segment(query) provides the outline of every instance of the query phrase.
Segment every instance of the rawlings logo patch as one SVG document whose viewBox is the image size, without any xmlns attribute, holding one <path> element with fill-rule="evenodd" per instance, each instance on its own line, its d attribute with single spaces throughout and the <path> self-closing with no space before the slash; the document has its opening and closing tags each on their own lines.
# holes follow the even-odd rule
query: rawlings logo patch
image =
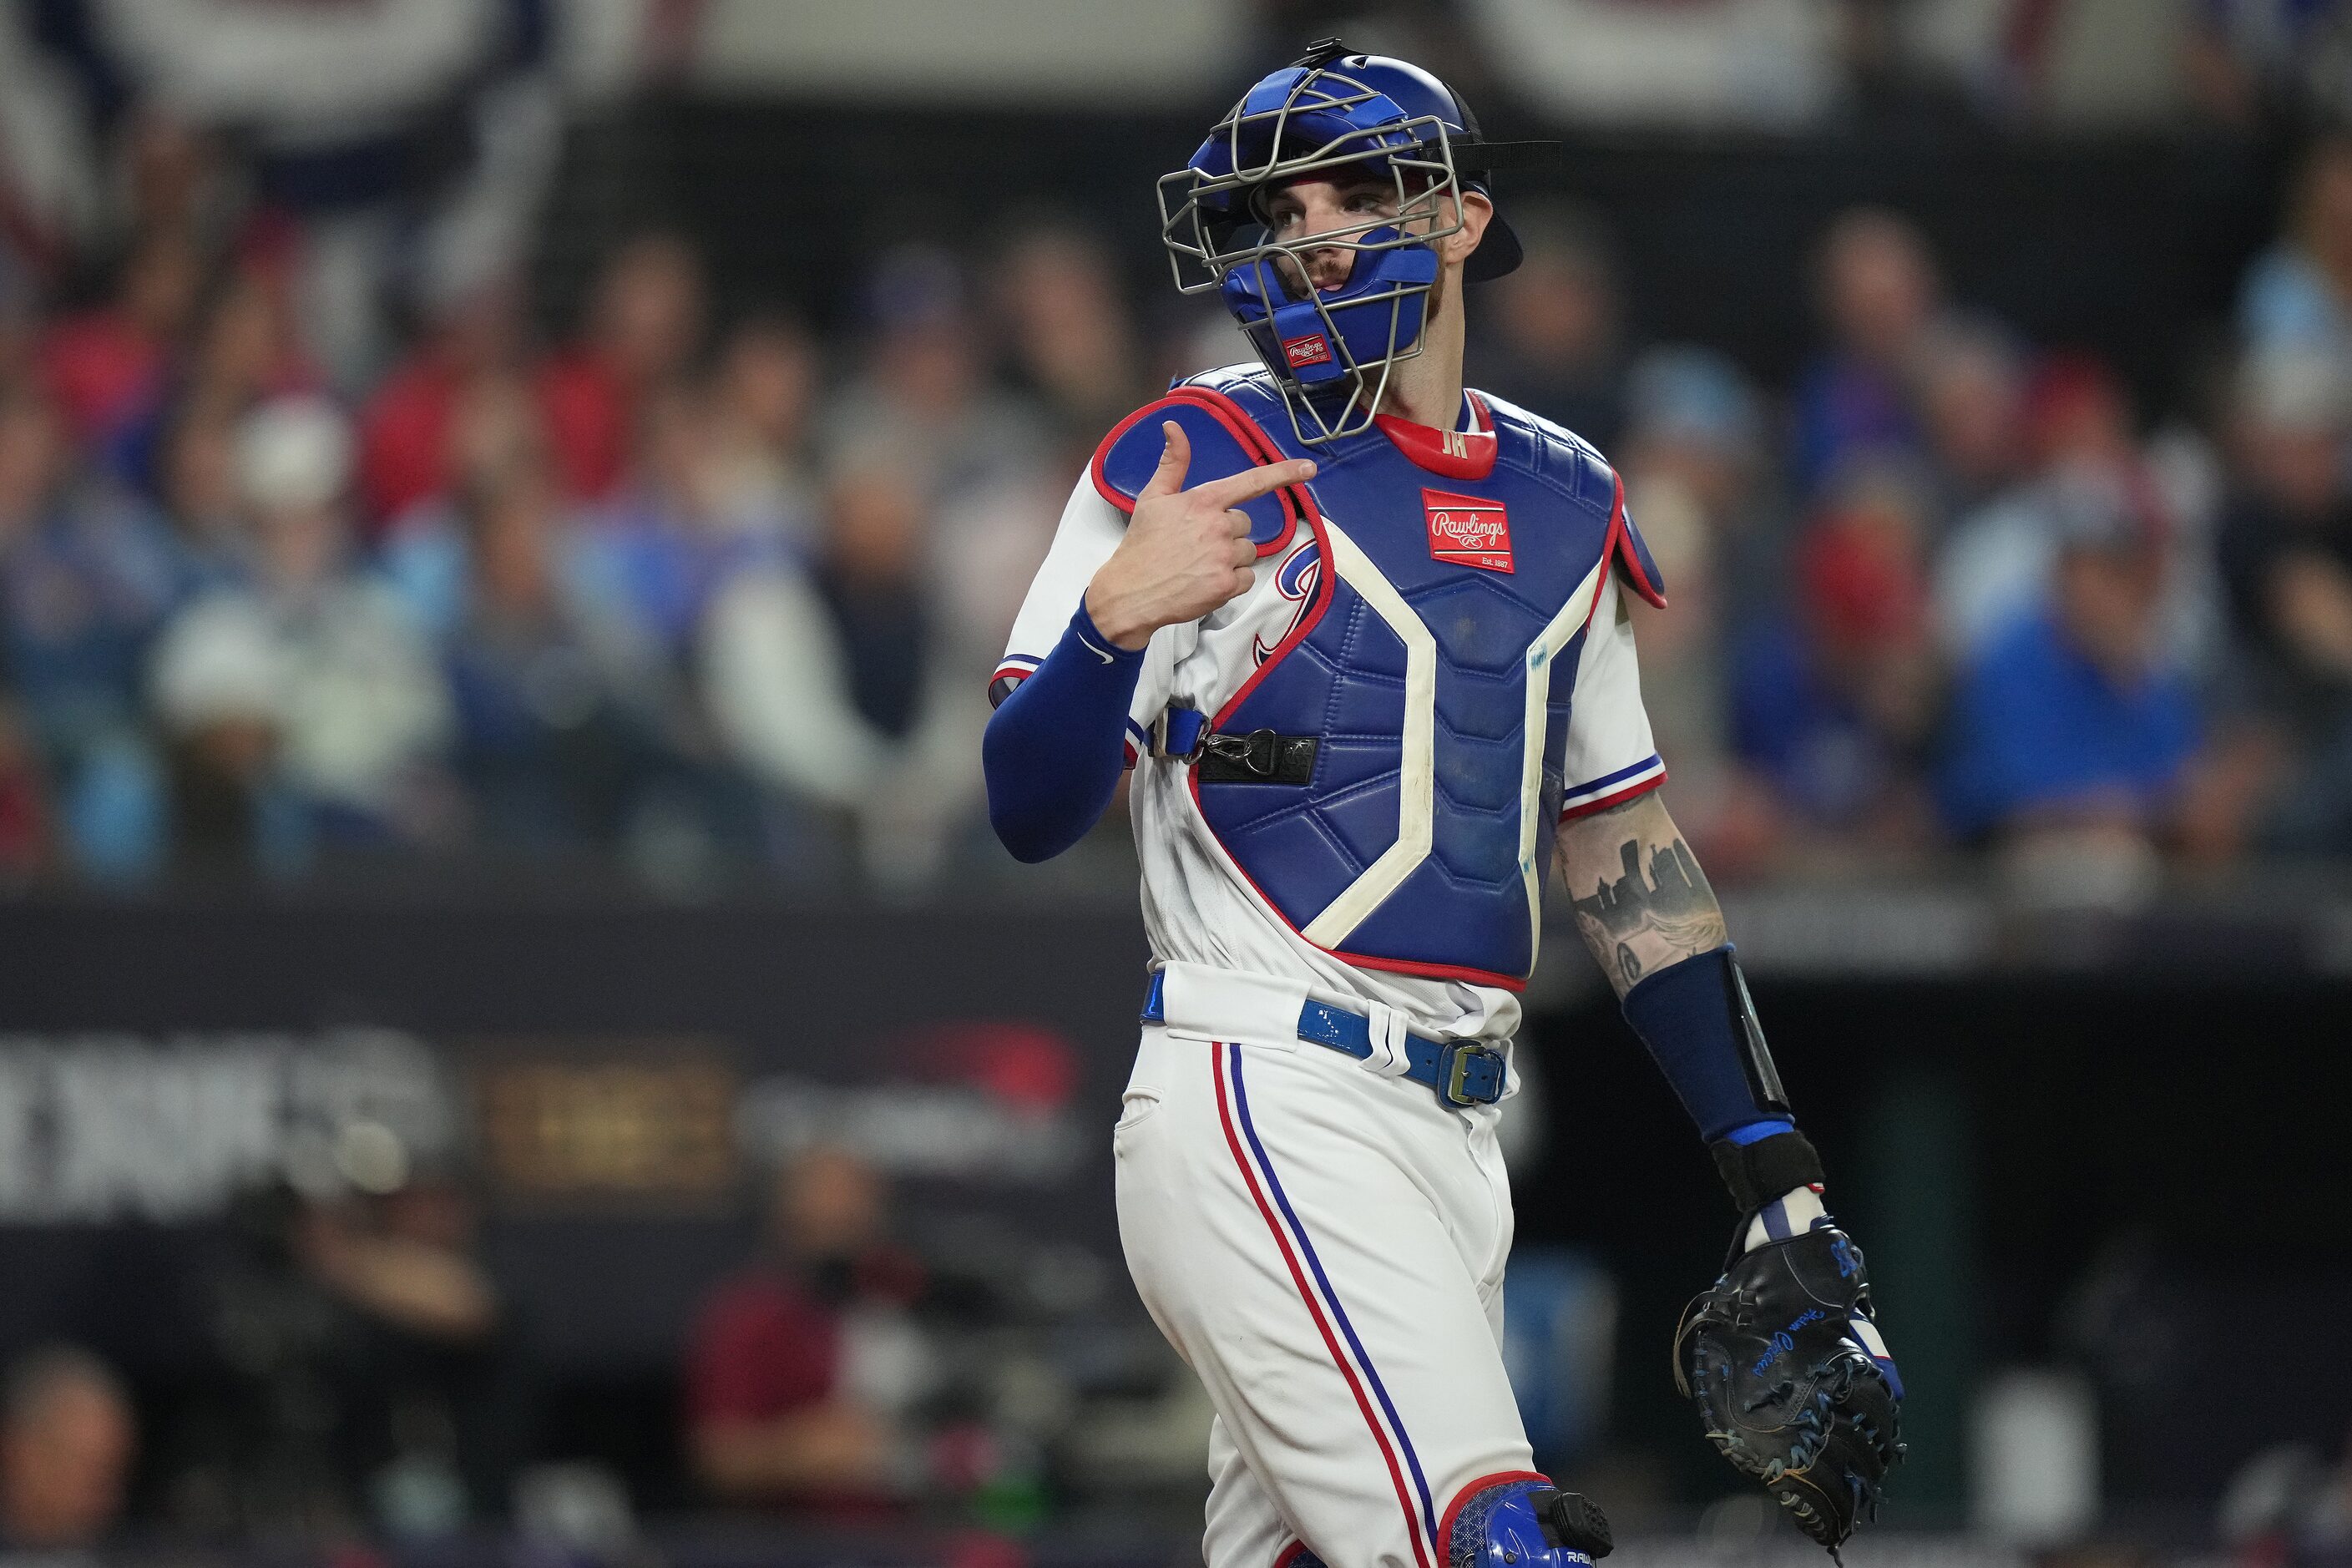
<svg viewBox="0 0 2352 1568">
<path fill-rule="evenodd" d="M 1434 559 L 1506 574 L 1514 574 L 1507 513 L 1502 501 L 1423 489 L 1431 553 Z"/>
<path fill-rule="evenodd" d="M 1283 345 L 1289 364 L 1295 368 L 1330 363 L 1332 356 L 1328 342 L 1323 334 L 1318 333 L 1285 341 Z"/>
</svg>

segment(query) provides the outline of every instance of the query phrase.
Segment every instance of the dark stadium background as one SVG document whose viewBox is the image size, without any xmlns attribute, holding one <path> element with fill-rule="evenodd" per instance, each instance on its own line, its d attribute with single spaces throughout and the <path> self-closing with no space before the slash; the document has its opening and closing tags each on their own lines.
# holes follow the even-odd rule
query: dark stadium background
<svg viewBox="0 0 2352 1568">
<path fill-rule="evenodd" d="M 0 1363 L 71 1345 L 125 1388 L 139 1438 L 125 1500 L 88 1561 L 1138 1563 L 1189 1561 L 1202 1481 L 1162 1452 L 1113 1463 L 1110 1419 L 1182 1418 L 1180 1382 L 1119 1270 L 1107 1155 L 1145 956 L 1121 816 L 1063 867 L 1030 873 L 993 857 L 968 802 L 944 870 L 895 881 L 835 845 L 815 871 L 766 864 L 722 835 L 718 868 L 668 879 L 604 840 L 542 854 L 463 837 L 371 843 L 298 866 L 160 863 L 131 877 L 79 863 L 66 840 L 66 764 L 0 742 L 0 782 L 39 802 L 0 879 Z M 1857 1563 L 2332 1563 L 2345 1552 L 2352 1376 L 2329 1339 L 2352 1280 L 2352 1173 L 2337 1056 L 2352 1031 L 2352 862 L 2245 837 L 2227 854 L 2190 852 L 2158 830 L 2155 890 L 2073 902 L 2024 893 L 1981 836 L 1889 857 L 1864 843 L 1827 869 L 1763 854 L 1718 881 L 1785 1079 L 1832 1173 L 1832 1202 L 1868 1250 L 1890 1341 L 1910 1382 L 1909 1461 Z M 1853 208 L 1885 208 L 1916 226 L 1950 300 L 2006 325 L 2031 355 L 2095 355 L 2128 388 L 2140 434 L 2182 426 L 2224 447 L 2248 267 L 2280 242 L 2298 170 L 2346 106 L 2326 73 L 2253 59 L 2236 110 L 2195 90 L 2110 120 L 2062 114 L 2015 53 L 2083 7 L 2020 3 L 2001 58 L 2025 85 L 1991 95 L 1892 57 L 1875 28 L 1920 6 L 1822 0 L 1844 24 L 1839 93 L 1800 123 L 1593 122 L 1559 114 L 1489 59 L 1475 68 L 1489 131 L 1563 140 L 1557 174 L 1514 177 L 1503 203 L 1564 203 L 1603 227 L 1626 345 L 1701 344 L 1726 357 L 1763 399 L 1776 473 L 1788 398 L 1825 341 L 1813 297 L 1823 234 Z M 715 68 L 694 41 L 725 7 L 647 2 L 602 85 L 571 99 L 519 254 L 534 345 L 571 342 L 613 255 L 650 231 L 680 237 L 703 269 L 714 328 L 781 309 L 807 325 L 829 397 L 858 373 L 892 258 L 928 246 L 967 268 L 965 308 L 985 317 L 990 260 L 1030 226 L 1066 224 L 1097 239 L 1154 363 L 1202 324 L 1169 290 L 1149 197 L 1231 93 L 1206 80 L 1131 93 L 906 85 L 884 69 L 832 85 Z M 1683 1301 L 1714 1275 L 1729 1216 L 1703 1154 L 1568 927 L 1554 924 L 1521 1040 L 1538 1081 L 1514 1169 L 1521 1247 L 1606 1280 L 1597 1413 L 1552 1459 L 1613 1510 L 1640 1560 L 1811 1562 L 1811 1549 L 1747 1506 L 1671 1389 L 1666 1343 Z M 954 1374 L 927 1417 L 981 1456 L 919 1495 L 851 1512 L 716 1497 L 692 1459 L 683 1366 L 701 1303 L 755 1251 L 771 1164 L 828 1116 L 896 1179 L 891 1233 L 928 1270 L 919 1315 Z M 285 1175 L 350 1130 L 344 1117 L 406 1137 L 410 1165 L 473 1205 L 473 1257 L 502 1303 L 499 1337 L 439 1388 L 489 1413 L 457 1443 L 467 1497 L 424 1529 L 386 1498 L 384 1452 L 341 1446 L 373 1392 L 368 1363 L 320 1429 L 287 1425 L 224 1358 L 212 1290 L 283 1242 Z M 1983 1462 L 1989 1419 L 1981 1394 L 2021 1371 L 2088 1395 L 2096 1474 L 2086 1513 L 2023 1523 Z M 122 237 L 52 232 L 31 197 L 7 209 L 0 300 L 26 341 L 113 300 Z M 1475 5 L 1232 5 L 1241 78 L 1323 30 L 1470 53 Z M 105 6 L 26 0 L 19 30 L 87 77 L 101 165 L 141 103 L 136 64 L 106 63 Z M 211 129 L 251 208 L 326 224 L 299 179 L 331 179 L 234 118 Z M 234 1086 L 284 1096 L 260 1163 L 166 1148 L 218 1121 Z M 2174 26 L 2200 51 L 2262 6 L 2116 7 L 2081 28 Z M 515 1489 L 551 1474 L 554 1492 L 622 1509 L 572 1531 Z M 387 1111 L 304 1084 L 311 1058 L 385 1088 Z M 421 331 L 396 267 L 382 283 L 390 356 Z M 585 26 L 589 7 L 517 4 L 512 38 Z M 418 114 L 538 68 L 509 47 Z M 103 1128 L 114 1185 L 68 1192 L 89 1129 Z M 2222 681 L 2205 718 L 2218 733 L 2256 700 Z M 2310 59 L 2352 19 L 2315 5 Z M 921 1141 L 961 1116 L 974 1142 L 942 1154 Z M 399 154 L 466 160 L 412 125 Z"/>
</svg>

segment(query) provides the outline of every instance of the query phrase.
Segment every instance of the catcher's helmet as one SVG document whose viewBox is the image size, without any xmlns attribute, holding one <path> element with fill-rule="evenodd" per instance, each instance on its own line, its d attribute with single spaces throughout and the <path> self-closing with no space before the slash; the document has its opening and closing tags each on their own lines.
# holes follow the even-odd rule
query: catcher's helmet
<svg viewBox="0 0 2352 1568">
<path fill-rule="evenodd" d="M 1486 191 L 1492 170 L 1555 150 L 1552 143 L 1496 143 L 1485 141 L 1467 105 L 1439 79 L 1402 59 L 1349 53 L 1338 38 L 1316 44 L 1299 62 L 1265 77 L 1217 123 L 1186 166 L 1158 182 L 1163 232 L 1180 292 L 1218 290 L 1283 390 L 1298 438 L 1315 445 L 1365 428 L 1378 405 L 1392 363 L 1418 351 L 1430 291 L 1440 272 L 1433 243 L 1458 231 L 1463 219 L 1447 200 L 1462 190 Z M 1397 216 L 1293 239 L 1276 239 L 1263 220 L 1261 194 L 1290 180 L 1344 169 L 1369 170 L 1395 183 Z M 1519 264 L 1518 239 L 1497 214 L 1465 268 L 1471 281 L 1503 276 Z M 1346 282 L 1330 291 L 1305 286 L 1304 254 L 1330 247 L 1355 251 Z"/>
</svg>

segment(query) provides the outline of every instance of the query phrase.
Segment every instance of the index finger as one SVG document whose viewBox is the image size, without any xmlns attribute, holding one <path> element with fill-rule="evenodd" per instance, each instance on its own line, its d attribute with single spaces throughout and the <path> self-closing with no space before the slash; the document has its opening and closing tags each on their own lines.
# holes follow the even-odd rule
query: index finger
<svg viewBox="0 0 2352 1568">
<path fill-rule="evenodd" d="M 1198 486 L 1187 493 L 1221 508 L 1231 508 L 1263 496 L 1283 487 L 1312 479 L 1317 471 L 1315 463 L 1307 459 L 1293 459 L 1260 466 Z"/>
</svg>

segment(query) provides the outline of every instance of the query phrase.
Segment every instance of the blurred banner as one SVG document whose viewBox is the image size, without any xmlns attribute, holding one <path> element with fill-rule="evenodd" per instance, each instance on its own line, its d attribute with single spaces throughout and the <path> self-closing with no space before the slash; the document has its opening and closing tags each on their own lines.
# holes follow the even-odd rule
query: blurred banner
<svg viewBox="0 0 2352 1568">
<path fill-rule="evenodd" d="M 768 1173 L 816 1145 L 847 1148 L 893 1181 L 901 1231 L 936 1279 L 1024 1311 L 1097 1308 L 1118 1279 L 1107 1140 L 1132 1045 L 1142 958 L 1140 931 L 1125 921 L 1024 918 L 1018 943 L 986 919 L 635 910 L 562 914 L 187 910 L 64 913 L 33 942 L 79 960 L 14 963 L 0 988 L 0 1275 L 16 1283 L 0 1311 L 0 1343 L 68 1331 L 103 1337 L 126 1270 L 164 1289 L 254 1190 L 282 1182 L 302 1194 L 387 1190 L 418 1173 L 460 1181 L 480 1196 L 488 1252 L 527 1306 L 541 1356 L 604 1373 L 673 1363 L 696 1300 L 748 1253 Z"/>
<path fill-rule="evenodd" d="M 479 1257 L 511 1307 L 555 1421 L 603 1423 L 595 1447 L 645 1475 L 663 1471 L 636 1449 L 676 1422 L 677 1368 L 698 1311 L 758 1250 L 772 1171 L 814 1148 L 843 1147 L 890 1179 L 893 1239 L 919 1267 L 951 1346 L 1000 1384 L 1052 1365 L 1053 1407 L 1127 1413 L 1071 1429 L 1059 1461 L 1082 1489 L 1198 1475 L 1192 1415 L 1150 1405 L 1170 1369 L 1122 1275 L 1108 1152 L 1144 971 L 1141 923 L 1126 905 L 788 908 L 760 904 L 255 899 L 0 907 L 0 1346 L 71 1335 L 151 1384 L 172 1387 L 215 1353 L 217 1281 L 292 1243 L 289 1205 L 438 1184 L 479 1211 Z M 2095 1483 L 2112 1498 L 2212 1497 L 2265 1444 L 2333 1442 L 2343 1373 L 2299 1367 L 2300 1393 L 2248 1384 L 2231 1319 L 2307 1320 L 2342 1275 L 2345 1220 L 2327 1204 L 2279 1205 L 2274 1194 L 2344 1190 L 2323 1065 L 2352 1007 L 2341 981 L 2281 970 L 2312 947 L 2269 915 L 2071 926 L 2013 920 L 1976 899 L 1807 900 L 1793 893 L 1730 900 L 1787 1081 L 1832 1166 L 1837 1212 L 1864 1241 L 1915 1402 L 1904 1501 L 1913 1520 L 1960 1516 L 1971 1387 L 1991 1369 L 2060 1363 L 2091 1380 L 2102 1424 Z M 1563 933 L 1531 989 L 1512 1164 L 1517 1215 L 1510 1355 L 1538 1443 L 1570 1456 L 1605 1439 L 1686 1460 L 1694 1496 L 1721 1482 L 1666 1383 L 1663 1346 L 1683 1302 L 1718 1268 L 1728 1214 L 1679 1109 Z M 2181 1161 L 2181 1147 L 2250 1147 L 2263 1160 Z M 1850 935 L 1875 907 L 1875 940 Z"/>
<path fill-rule="evenodd" d="M 694 43 L 691 73 L 703 85 L 735 91 L 781 91 L 874 100 L 1049 101 L 1073 107 L 1186 103 L 1229 87 L 1247 37 L 1250 7 L 1236 0 L 1170 0 L 1146 6 L 1105 5 L 1090 0 L 992 0 L 989 5 L 940 5 L 933 0 L 870 0 L 854 6 L 815 0 L 709 0 Z"/>
</svg>

